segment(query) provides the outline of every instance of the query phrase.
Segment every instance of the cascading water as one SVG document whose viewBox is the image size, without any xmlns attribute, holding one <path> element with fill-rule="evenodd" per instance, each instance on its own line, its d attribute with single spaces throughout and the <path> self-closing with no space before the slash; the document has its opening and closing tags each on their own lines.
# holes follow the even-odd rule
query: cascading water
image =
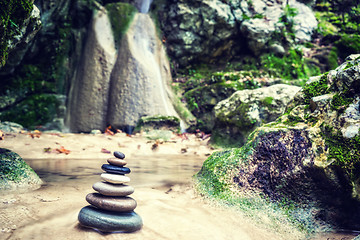
<svg viewBox="0 0 360 240">
<path fill-rule="evenodd" d="M 148 12 L 150 8 L 150 6 L 152 2 L 152 0 L 140 0 L 139 7 L 139 11 L 142 13 L 148 13 Z"/>
<path fill-rule="evenodd" d="M 121 41 L 117 62 L 112 73 L 111 84 L 110 102 L 108 114 L 108 119 L 115 126 L 126 129 L 130 126 L 135 126 L 138 120 L 143 116 L 152 116 L 156 115 L 171 116 L 178 116 L 172 105 L 169 95 L 170 91 L 167 82 L 171 78 L 170 69 L 161 41 L 157 38 L 155 26 L 148 14 L 137 13 L 126 34 Z"/>
</svg>

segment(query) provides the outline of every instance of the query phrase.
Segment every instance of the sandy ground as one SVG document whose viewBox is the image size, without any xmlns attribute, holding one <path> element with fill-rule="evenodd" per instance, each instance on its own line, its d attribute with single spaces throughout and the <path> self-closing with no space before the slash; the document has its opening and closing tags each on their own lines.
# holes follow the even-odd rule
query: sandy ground
<svg viewBox="0 0 360 240">
<path fill-rule="evenodd" d="M 4 140 L 0 141 L 0 147 L 10 149 L 21 155 L 37 172 L 44 181 L 44 185 L 37 190 L 25 192 L 21 191 L 0 193 L 0 239 L 139 239 L 199 239 L 216 240 L 223 239 L 248 240 L 295 239 L 300 236 L 290 233 L 280 235 L 271 230 L 262 228 L 232 209 L 217 206 L 202 197 L 197 195 L 192 186 L 192 176 L 200 169 L 203 162 L 214 150 L 209 147 L 206 140 L 202 140 L 190 134 L 187 140 L 176 135 L 168 142 L 156 144 L 141 136 L 135 136 L 129 137 L 124 134 L 116 134 L 115 136 L 78 134 L 43 134 L 38 138 L 33 138 L 26 134 L 7 134 Z M 94 192 L 91 187 L 93 183 L 100 180 L 101 164 L 106 163 L 106 159 L 113 156 L 107 152 L 119 151 L 126 153 L 127 166 L 132 169 L 130 185 L 135 188 L 135 193 L 131 196 L 137 201 L 138 207 L 134 210 L 143 218 L 144 226 L 140 231 L 133 233 L 120 233 L 104 234 L 79 226 L 77 216 L 81 208 L 89 204 L 84 200 L 87 193 Z M 325 235 L 316 239 L 350 239 L 343 236 Z M 70 151 L 69 155 L 56 151 L 62 147 Z"/>
</svg>

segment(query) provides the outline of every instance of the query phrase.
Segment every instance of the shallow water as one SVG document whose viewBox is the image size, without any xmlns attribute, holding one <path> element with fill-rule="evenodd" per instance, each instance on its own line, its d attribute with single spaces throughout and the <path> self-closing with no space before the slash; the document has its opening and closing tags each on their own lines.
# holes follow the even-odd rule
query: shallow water
<svg viewBox="0 0 360 240">
<path fill-rule="evenodd" d="M 197 173 L 201 168 L 204 157 L 190 157 L 176 154 L 172 154 L 160 156 L 138 155 L 133 155 L 127 166 L 132 170 L 130 175 L 131 179 L 131 185 L 137 188 L 147 187 L 154 188 L 162 188 L 171 192 L 171 187 L 178 184 L 189 184 L 193 175 Z M 28 164 L 33 168 L 44 181 L 43 189 L 55 188 L 68 185 L 86 186 L 99 181 L 101 172 L 101 165 L 108 162 L 103 160 L 95 159 L 25 159 Z M 345 231 L 336 233 L 324 233 L 316 235 L 311 239 L 320 240 L 350 240 L 356 237 L 360 233 L 356 232 L 349 232 Z"/>
<path fill-rule="evenodd" d="M 160 155 L 140 155 L 132 154 L 132 158 L 128 160 L 128 164 L 125 166 L 131 168 L 131 173 L 128 175 L 131 180 L 131 184 L 135 187 L 142 187 L 149 186 L 153 187 L 165 185 L 189 183 L 193 175 L 198 172 L 201 168 L 204 158 L 199 156 L 190 156 L 176 154 Z M 107 161 L 100 159 L 24 159 L 35 171 L 44 182 L 54 184 L 55 186 L 58 181 L 62 184 L 67 181 L 75 181 L 79 183 L 95 182 L 100 180 L 100 175 L 103 171 L 101 169 L 102 164 L 106 164 Z"/>
<path fill-rule="evenodd" d="M 127 240 L 160 239 L 213 240 L 224 239 L 234 240 L 293 239 L 302 239 L 292 229 L 285 226 L 279 226 L 282 230 L 280 235 L 262 226 L 258 226 L 233 209 L 226 209 L 215 206 L 202 197 L 197 195 L 192 188 L 192 176 L 200 170 L 203 162 L 212 151 L 205 142 L 199 141 L 191 136 L 189 141 L 184 141 L 178 137 L 169 142 L 159 145 L 157 149 L 153 150 L 153 142 L 137 137 L 93 135 L 79 134 L 66 134 L 60 135 L 44 134 L 39 138 L 33 139 L 24 134 L 8 135 L 5 141 L 0 142 L 1 147 L 8 148 L 20 154 L 45 182 L 39 190 L 20 193 L 16 192 L 0 195 L 0 239 L 123 239 Z M 144 225 L 141 231 L 130 234 L 103 234 L 82 227 L 78 224 L 77 216 L 81 208 L 88 205 L 84 197 L 89 193 L 94 192 L 92 186 L 95 182 L 100 181 L 101 167 L 111 155 L 102 153 L 102 148 L 114 151 L 120 149 L 125 151 L 127 166 L 133 171 L 129 175 L 131 179 L 130 185 L 135 188 L 135 192 L 131 195 L 137 202 L 138 206 L 135 210 L 143 219 Z M 319 240 L 348 240 L 354 238 L 356 233 L 321 234 L 311 239 Z M 44 153 L 43 149 L 49 147 L 53 149 L 62 146 L 72 151 L 69 155 L 50 153 Z"/>
</svg>

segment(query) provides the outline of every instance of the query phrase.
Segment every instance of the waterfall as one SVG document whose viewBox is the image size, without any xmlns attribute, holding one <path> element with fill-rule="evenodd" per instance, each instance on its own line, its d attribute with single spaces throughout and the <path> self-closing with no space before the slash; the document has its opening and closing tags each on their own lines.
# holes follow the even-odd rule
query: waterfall
<svg viewBox="0 0 360 240">
<path fill-rule="evenodd" d="M 148 11 L 149 11 L 152 0 L 140 0 L 138 4 L 138 8 L 141 13 L 148 13 Z"/>
<path fill-rule="evenodd" d="M 141 12 L 136 14 L 127 31 L 120 41 L 117 55 L 114 49 L 113 44 L 114 40 L 110 28 L 110 23 L 106 21 L 107 17 L 101 11 L 93 16 L 93 23 L 89 33 L 82 61 L 78 66 L 76 78 L 72 85 L 68 103 L 69 107 L 67 121 L 69 129 L 74 132 L 89 132 L 94 129 L 104 130 L 108 124 L 129 133 L 134 128 L 141 117 L 158 115 L 165 116 L 178 116 L 172 104 L 173 97 L 170 86 L 171 78 L 170 66 L 161 41 L 157 36 L 155 25 L 149 15 L 144 13 L 148 12 L 151 0 L 143 0 L 138 6 Z"/>
<path fill-rule="evenodd" d="M 112 73 L 111 80 L 110 104 L 108 114 L 108 120 L 113 125 L 127 130 L 128 126 L 136 126 L 137 121 L 143 116 L 152 116 L 156 115 L 171 116 L 178 116 L 171 102 L 169 82 L 171 78 L 170 68 L 166 56 L 165 51 L 160 40 L 157 38 L 155 26 L 148 14 L 137 13 L 126 34 L 121 41 L 117 60 Z"/>
</svg>

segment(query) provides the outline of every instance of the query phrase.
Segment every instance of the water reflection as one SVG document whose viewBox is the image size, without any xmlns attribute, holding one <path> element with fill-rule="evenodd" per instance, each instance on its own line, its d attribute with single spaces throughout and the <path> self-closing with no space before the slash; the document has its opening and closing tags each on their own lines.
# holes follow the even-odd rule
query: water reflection
<svg viewBox="0 0 360 240">
<path fill-rule="evenodd" d="M 127 166 L 133 171 L 128 175 L 131 179 L 131 185 L 136 186 L 157 186 L 170 183 L 185 183 L 191 181 L 191 177 L 202 168 L 201 167 L 205 157 L 195 156 L 197 155 L 191 156 L 174 154 L 162 155 L 133 155 L 129 159 L 125 158 L 128 162 Z M 82 182 L 88 182 L 93 183 L 100 180 L 100 175 L 103 171 L 100 169 L 102 164 L 107 163 L 105 159 L 25 159 L 28 164 L 32 167 L 42 180 L 48 183 L 52 183 L 76 180 Z"/>
</svg>

